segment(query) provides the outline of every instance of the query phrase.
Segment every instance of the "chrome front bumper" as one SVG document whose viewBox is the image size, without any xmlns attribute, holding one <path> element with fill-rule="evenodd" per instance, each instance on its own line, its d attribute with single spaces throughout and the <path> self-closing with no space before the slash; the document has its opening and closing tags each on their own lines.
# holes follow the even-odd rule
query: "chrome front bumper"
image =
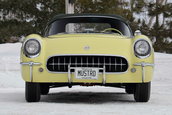
<svg viewBox="0 0 172 115">
<path fill-rule="evenodd" d="M 155 65 L 151 63 L 148 63 L 142 62 L 140 63 L 136 63 L 132 65 L 136 66 L 140 66 L 142 69 L 142 81 L 144 84 L 145 78 L 145 67 L 148 66 L 154 67 Z M 41 63 L 37 62 L 23 62 L 19 63 L 22 65 L 26 65 L 30 66 L 30 81 L 33 82 L 33 66 L 42 65 Z M 71 74 L 71 70 L 74 69 L 75 69 L 75 67 L 71 67 L 69 63 L 68 68 L 68 83 L 71 84 L 72 83 Z M 99 68 L 99 70 L 103 70 L 102 75 L 103 73 L 102 83 L 105 84 L 106 82 L 106 70 L 105 72 L 106 69 L 104 64 L 103 68 Z"/>
<path fill-rule="evenodd" d="M 19 63 L 22 65 L 26 65 L 30 66 L 30 79 L 32 83 L 33 81 L 33 66 L 36 65 L 41 65 L 41 63 L 37 62 L 23 62 Z"/>
<path fill-rule="evenodd" d="M 148 66 L 154 67 L 155 65 L 155 64 L 143 62 L 139 63 L 132 64 L 135 66 L 141 66 L 142 70 L 142 81 L 144 84 L 145 78 L 145 67 Z"/>
</svg>

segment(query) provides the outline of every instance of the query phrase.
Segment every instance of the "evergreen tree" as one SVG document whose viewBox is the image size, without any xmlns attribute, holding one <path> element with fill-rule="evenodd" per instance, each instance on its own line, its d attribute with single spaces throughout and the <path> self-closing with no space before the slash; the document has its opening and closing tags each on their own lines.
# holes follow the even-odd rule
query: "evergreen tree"
<svg viewBox="0 0 172 115">
<path fill-rule="evenodd" d="M 172 38 L 172 3 L 169 3 L 170 0 L 72 0 L 75 1 L 75 13 L 92 13 L 111 14 L 115 14 L 120 15 L 129 20 L 131 27 L 133 31 L 140 29 L 142 33 L 150 37 L 151 41 L 155 41 L 154 44 L 155 51 L 172 53 L 172 42 L 171 44 Z M 65 13 L 65 0 L 0 0 L 0 35 L 1 33 L 0 39 L 0 43 L 17 41 L 19 37 L 29 35 L 27 34 L 35 33 L 42 34 L 46 24 L 49 20 L 51 18 L 57 14 Z"/>
<path fill-rule="evenodd" d="M 129 10 L 130 5 L 128 1 L 126 0 L 76 0 L 75 3 L 75 13 L 90 13 L 111 14 L 116 14 L 121 16 L 129 20 L 130 23 L 131 21 L 131 25 L 137 25 L 133 23 L 134 18 L 132 13 L 130 9 Z"/>
<path fill-rule="evenodd" d="M 169 26 L 171 21 L 169 21 L 172 15 L 171 14 L 172 5 L 166 0 L 156 0 L 156 1 L 149 4 L 149 16 L 151 17 L 151 21 L 150 21 L 151 23 L 154 17 L 155 21 L 156 22 L 154 22 L 152 27 L 150 27 L 150 34 L 151 32 L 150 36 L 155 39 L 155 41 L 154 45 L 155 51 L 162 52 L 169 52 L 167 53 L 171 52 L 172 54 L 172 51 L 168 50 L 167 50 L 169 46 L 168 38 L 170 37 L 169 28 L 170 28 Z"/>
<path fill-rule="evenodd" d="M 55 15 L 60 13 L 64 13 L 65 12 L 64 5 L 65 5 L 64 0 L 1 0 L 0 3 L 0 11 L 1 15 L 0 22 L 0 35 L 1 33 L 0 39 L 0 43 L 8 42 L 17 41 L 19 37 L 29 35 L 27 34 L 35 33 L 42 34 L 46 24 L 49 20 L 51 18 Z"/>
</svg>

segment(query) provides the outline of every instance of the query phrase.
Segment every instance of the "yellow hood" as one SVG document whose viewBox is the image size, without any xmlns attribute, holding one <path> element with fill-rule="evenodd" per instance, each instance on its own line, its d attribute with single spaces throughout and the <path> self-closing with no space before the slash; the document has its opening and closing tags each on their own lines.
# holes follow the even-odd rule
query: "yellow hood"
<svg viewBox="0 0 172 115">
<path fill-rule="evenodd" d="M 45 55 L 49 56 L 53 55 L 64 54 L 104 54 L 119 55 L 123 55 L 127 53 L 127 54 L 132 52 L 131 51 L 132 39 L 124 36 L 107 34 L 65 34 L 61 35 L 54 35 L 44 39 L 45 53 Z"/>
</svg>

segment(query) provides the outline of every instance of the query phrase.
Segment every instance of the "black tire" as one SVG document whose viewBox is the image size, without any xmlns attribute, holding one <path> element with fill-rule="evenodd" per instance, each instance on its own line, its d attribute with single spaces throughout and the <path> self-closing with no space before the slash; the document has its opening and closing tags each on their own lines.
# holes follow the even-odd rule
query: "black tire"
<svg viewBox="0 0 172 115">
<path fill-rule="evenodd" d="M 41 84 L 37 83 L 26 82 L 25 89 L 25 98 L 27 102 L 39 102 L 40 98 L 40 85 Z"/>
<path fill-rule="evenodd" d="M 151 82 L 147 83 L 140 83 L 136 84 L 134 95 L 134 98 L 136 102 L 148 102 L 150 97 L 151 86 Z"/>
<path fill-rule="evenodd" d="M 129 94 L 134 94 L 135 86 L 136 85 L 131 84 L 127 84 L 125 87 L 125 92 Z"/>
<path fill-rule="evenodd" d="M 43 84 L 41 84 L 40 87 L 41 95 L 47 95 L 49 92 L 49 85 Z"/>
</svg>

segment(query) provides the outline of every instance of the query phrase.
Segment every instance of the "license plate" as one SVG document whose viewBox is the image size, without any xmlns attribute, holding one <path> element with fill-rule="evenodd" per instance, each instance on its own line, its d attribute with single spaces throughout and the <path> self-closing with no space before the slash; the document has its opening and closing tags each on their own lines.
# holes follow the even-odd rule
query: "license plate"
<svg viewBox="0 0 172 115">
<path fill-rule="evenodd" d="M 99 69 L 97 68 L 75 68 L 75 78 L 80 79 L 98 79 L 98 75 Z"/>
</svg>

